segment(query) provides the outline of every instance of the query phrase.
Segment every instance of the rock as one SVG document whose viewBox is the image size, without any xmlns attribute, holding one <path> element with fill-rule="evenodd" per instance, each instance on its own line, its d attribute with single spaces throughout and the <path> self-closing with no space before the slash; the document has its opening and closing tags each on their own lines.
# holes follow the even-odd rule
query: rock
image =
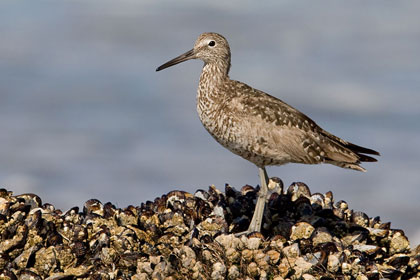
<svg viewBox="0 0 420 280">
<path fill-rule="evenodd" d="M 249 238 L 247 244 L 247 248 L 251 250 L 255 250 L 258 249 L 261 243 L 261 239 L 259 238 Z"/>
<path fill-rule="evenodd" d="M 339 258 L 336 255 L 332 254 L 334 255 L 329 255 L 328 258 L 327 267 L 328 271 L 332 272 L 333 273 L 337 273 L 340 267 L 340 262 Z"/>
<path fill-rule="evenodd" d="M 317 279 L 313 276 L 309 274 L 303 274 L 302 277 L 304 280 L 315 280 Z"/>
<path fill-rule="evenodd" d="M 267 253 L 267 254 L 269 258 L 269 263 L 273 265 L 276 265 L 280 259 L 280 252 L 279 252 L 275 250 L 269 250 Z"/>
<path fill-rule="evenodd" d="M 229 268 L 228 273 L 228 279 L 233 279 L 231 280 L 238 279 L 240 275 L 240 272 L 237 266 L 235 265 L 233 265 Z"/>
<path fill-rule="evenodd" d="M 408 240 L 407 238 L 402 231 L 398 230 L 393 232 L 392 235 L 390 242 L 390 254 L 393 254 L 405 252 L 405 251 L 409 250 L 410 245 Z"/>
<path fill-rule="evenodd" d="M 298 222 L 292 227 L 292 231 L 290 235 L 290 239 L 294 241 L 294 240 L 301 239 L 308 239 L 312 234 L 315 229 L 313 226 L 306 222 Z"/>
<path fill-rule="evenodd" d="M 260 272 L 258 266 L 255 262 L 250 262 L 252 263 L 249 263 L 247 267 L 247 271 L 250 276 L 254 278 L 258 277 Z"/>
<path fill-rule="evenodd" d="M 214 279 L 225 279 L 226 269 L 225 265 L 219 262 L 216 262 L 213 266 L 213 270 L 211 274 L 211 278 Z"/>
<path fill-rule="evenodd" d="M 226 251 L 226 256 L 230 263 L 238 263 L 240 260 L 241 255 L 238 251 L 238 250 L 232 248 L 228 248 Z"/>
<path fill-rule="evenodd" d="M 392 229 L 389 222 L 382 223 L 378 216 L 370 218 L 363 212 L 351 210 L 344 200 L 335 203 L 332 192 L 324 194 L 314 193 L 303 183 L 293 183 L 284 194 L 281 181 L 272 177 L 269 185 L 271 192 L 265 212 L 262 232 L 239 236 L 234 235 L 247 229 L 253 214 L 258 188 L 244 186 L 239 192 L 227 184 L 224 194 L 213 186 L 207 190 L 199 190 L 194 195 L 181 191 L 172 191 L 167 194 L 137 206 L 118 208 L 110 202 L 104 204 L 96 199 L 90 199 L 85 203 L 82 211 L 75 207 L 63 212 L 50 204 L 42 204 L 41 198 L 34 194 L 14 195 L 9 191 L 0 188 L 0 279 L 7 279 L 168 279 L 311 279 L 416 279 L 420 274 L 420 245 L 410 251 L 410 244 L 403 231 Z"/>
</svg>

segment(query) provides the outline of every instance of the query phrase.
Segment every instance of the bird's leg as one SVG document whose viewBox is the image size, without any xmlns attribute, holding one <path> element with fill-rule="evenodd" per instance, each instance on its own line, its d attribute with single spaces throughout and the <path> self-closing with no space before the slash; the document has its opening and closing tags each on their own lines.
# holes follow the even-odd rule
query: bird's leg
<svg viewBox="0 0 420 280">
<path fill-rule="evenodd" d="M 258 197 L 253 216 L 251 222 L 247 231 L 249 232 L 253 232 L 255 231 L 260 232 L 261 230 L 262 223 L 265 206 L 266 202 L 266 198 L 268 191 L 268 185 L 269 179 L 266 171 L 264 167 L 260 167 L 259 170 L 259 174 L 261 182 L 260 189 L 259 194 L 258 192 Z"/>
<path fill-rule="evenodd" d="M 268 189 L 268 185 L 269 179 L 266 171 L 264 167 L 260 167 L 259 170 L 259 174 L 261 182 L 260 189 L 259 194 L 258 192 L 258 197 L 253 216 L 247 231 L 239 233 L 238 235 L 247 234 L 253 232 L 260 232 L 261 230 L 262 223 Z"/>
</svg>

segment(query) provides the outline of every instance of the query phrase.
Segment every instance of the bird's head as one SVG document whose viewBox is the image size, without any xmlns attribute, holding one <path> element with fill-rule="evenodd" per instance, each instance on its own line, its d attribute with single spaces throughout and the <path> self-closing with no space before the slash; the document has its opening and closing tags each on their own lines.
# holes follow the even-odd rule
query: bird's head
<svg viewBox="0 0 420 280">
<path fill-rule="evenodd" d="M 194 48 L 179 56 L 165 63 L 157 68 L 156 71 L 159 71 L 172 66 L 191 59 L 200 59 L 206 63 L 217 64 L 226 64 L 230 66 L 230 50 L 229 45 L 226 39 L 221 35 L 217 33 L 202 33 L 198 38 L 194 44 Z"/>
</svg>

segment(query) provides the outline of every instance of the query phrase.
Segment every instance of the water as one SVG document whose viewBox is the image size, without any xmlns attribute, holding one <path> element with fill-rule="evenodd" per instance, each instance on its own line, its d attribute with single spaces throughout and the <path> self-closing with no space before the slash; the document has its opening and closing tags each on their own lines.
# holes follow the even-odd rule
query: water
<svg viewBox="0 0 420 280">
<path fill-rule="evenodd" d="M 196 37 L 202 32 L 213 31 L 223 34 L 230 42 L 232 53 L 231 77 L 245 82 L 280 98 L 310 116 L 327 130 L 354 143 L 380 151 L 382 155 L 377 164 L 365 164 L 367 174 L 325 165 L 317 166 L 290 165 L 268 168 L 269 175 L 281 177 L 286 186 L 295 181 L 307 182 L 312 191 L 323 192 L 332 190 L 336 200 L 344 199 L 353 208 L 392 222 L 393 227 L 405 229 L 413 245 L 420 243 L 419 192 L 420 97 L 418 90 L 420 67 L 420 24 L 418 17 L 419 2 L 344 2 L 320 1 L 315 7 L 299 1 L 273 1 L 263 5 L 233 1 L 227 4 L 222 1 L 201 2 L 185 1 L 86 1 L 1 1 L 0 9 L 0 185 L 17 193 L 33 192 L 62 209 L 82 204 L 90 198 L 97 198 L 104 202 L 111 201 L 118 206 L 137 205 L 174 189 L 191 191 L 214 184 L 222 190 L 226 182 L 238 188 L 245 184 L 258 185 L 258 172 L 255 166 L 228 152 L 212 139 L 200 124 L 195 109 L 195 95 L 202 63 L 198 61 L 188 62 L 158 73 L 153 72 L 157 66 L 191 48 Z"/>
</svg>

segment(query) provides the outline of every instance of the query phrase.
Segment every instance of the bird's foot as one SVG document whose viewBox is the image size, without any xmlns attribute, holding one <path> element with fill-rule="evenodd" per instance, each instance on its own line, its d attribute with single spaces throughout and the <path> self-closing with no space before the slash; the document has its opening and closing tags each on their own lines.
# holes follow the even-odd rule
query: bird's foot
<svg viewBox="0 0 420 280">
<path fill-rule="evenodd" d="M 265 209 L 265 205 L 272 194 L 275 193 L 281 194 L 283 191 L 283 184 L 281 180 L 277 177 L 269 178 L 269 182 L 264 189 L 264 187 L 262 187 L 258 194 L 258 199 L 255 208 L 253 216 L 249 226 L 247 230 L 242 232 L 236 233 L 235 236 L 249 235 L 249 234 L 257 232 L 261 232 L 262 223 Z"/>
</svg>

